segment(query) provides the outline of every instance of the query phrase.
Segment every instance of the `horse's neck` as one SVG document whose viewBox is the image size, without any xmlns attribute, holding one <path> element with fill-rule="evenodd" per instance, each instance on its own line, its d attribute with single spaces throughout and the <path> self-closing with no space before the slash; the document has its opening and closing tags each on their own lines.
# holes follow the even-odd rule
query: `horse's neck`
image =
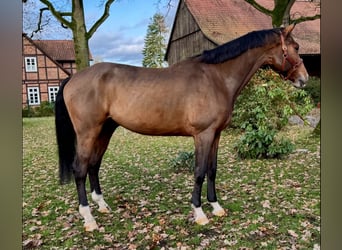
<svg viewBox="0 0 342 250">
<path fill-rule="evenodd" d="M 259 68 L 265 63 L 268 58 L 263 48 L 255 48 L 257 49 L 252 49 L 242 54 L 236 58 L 228 61 L 222 64 L 221 69 L 222 74 L 224 77 L 224 83 L 230 92 L 233 96 L 233 100 L 235 100 L 242 90 L 252 77 Z"/>
</svg>

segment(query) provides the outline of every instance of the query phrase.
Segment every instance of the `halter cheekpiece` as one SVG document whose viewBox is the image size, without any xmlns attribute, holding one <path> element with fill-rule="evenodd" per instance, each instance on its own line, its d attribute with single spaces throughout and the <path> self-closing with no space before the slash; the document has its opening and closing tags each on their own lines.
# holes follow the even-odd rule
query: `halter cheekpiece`
<svg viewBox="0 0 342 250">
<path fill-rule="evenodd" d="M 283 53 L 282 66 L 282 71 L 285 71 L 285 64 L 287 60 L 291 65 L 292 67 L 287 73 L 287 77 L 286 75 L 285 80 L 288 80 L 289 78 L 294 72 L 303 62 L 303 60 L 301 59 L 298 61 L 293 60 L 293 59 L 288 56 L 288 51 L 283 34 L 281 32 L 280 36 L 281 40 L 281 44 Z"/>
</svg>

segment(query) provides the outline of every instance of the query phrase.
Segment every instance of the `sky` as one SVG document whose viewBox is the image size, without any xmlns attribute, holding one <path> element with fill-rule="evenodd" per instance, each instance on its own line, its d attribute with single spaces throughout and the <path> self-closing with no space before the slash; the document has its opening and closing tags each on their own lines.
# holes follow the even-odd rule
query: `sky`
<svg viewBox="0 0 342 250">
<path fill-rule="evenodd" d="M 165 15 L 167 12 L 166 1 L 158 6 L 157 4 L 158 0 L 152 0 L 148 1 L 144 0 L 121 0 L 113 3 L 111 8 L 110 15 L 94 35 L 89 42 L 90 49 L 93 56 L 97 59 L 105 61 L 111 61 L 134 65 L 141 65 L 143 57 L 142 52 L 144 45 L 144 39 L 146 35 L 147 29 L 153 15 L 159 10 Z M 173 19 L 170 15 L 174 15 L 177 6 L 175 5 L 169 13 L 167 19 L 170 30 L 173 23 Z M 90 9 L 94 16 L 98 16 L 99 10 L 96 6 Z"/>
<path fill-rule="evenodd" d="M 169 0 L 116 0 L 111 6 L 110 11 L 110 15 L 89 40 L 89 47 L 94 60 L 99 61 L 115 62 L 120 63 L 141 66 L 143 58 L 142 52 L 144 45 L 144 39 L 146 35 L 147 29 L 153 15 L 159 11 L 166 16 L 166 22 L 170 30 L 171 30 L 178 3 L 178 0 L 171 0 L 172 8 L 167 7 Z M 98 4 L 104 0 L 84 0 L 85 17 L 88 31 L 93 23 L 103 14 L 103 7 Z M 41 33 L 40 39 L 72 39 L 72 34 L 66 35 L 62 28 L 57 30 L 58 31 Z"/>
</svg>

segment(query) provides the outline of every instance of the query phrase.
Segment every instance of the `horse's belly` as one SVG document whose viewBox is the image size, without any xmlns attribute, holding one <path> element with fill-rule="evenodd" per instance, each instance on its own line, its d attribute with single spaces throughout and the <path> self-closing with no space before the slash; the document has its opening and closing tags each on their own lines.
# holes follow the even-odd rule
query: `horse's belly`
<svg viewBox="0 0 342 250">
<path fill-rule="evenodd" d="M 148 122 L 136 122 L 130 123 L 124 122 L 120 125 L 127 129 L 140 134 L 149 135 L 170 136 L 170 135 L 181 136 L 188 136 L 191 134 L 185 128 L 177 125 L 172 124 L 168 125 L 160 124 L 152 124 Z"/>
<path fill-rule="evenodd" d="M 126 112 L 119 113 L 113 114 L 112 119 L 116 121 L 120 125 L 125 128 L 134 132 L 147 135 L 178 135 L 185 136 L 190 135 L 189 127 L 185 119 L 183 119 L 183 113 L 174 114 L 169 111 L 165 111 L 141 110 L 137 109 L 126 110 Z"/>
</svg>

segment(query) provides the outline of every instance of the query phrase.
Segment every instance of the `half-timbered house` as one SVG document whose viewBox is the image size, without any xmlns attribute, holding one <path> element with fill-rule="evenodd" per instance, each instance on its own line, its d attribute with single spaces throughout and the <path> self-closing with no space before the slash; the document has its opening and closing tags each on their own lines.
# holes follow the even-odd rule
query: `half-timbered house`
<svg viewBox="0 0 342 250">
<path fill-rule="evenodd" d="M 175 17 L 168 44 L 165 59 L 171 65 L 184 59 L 190 57 L 200 54 L 203 50 L 207 50 L 230 41 L 254 30 L 268 29 L 272 28 L 272 22 L 271 17 L 260 12 L 251 5 L 242 0 L 180 0 Z M 300 45 L 300 53 L 308 70 L 310 75 L 320 75 L 320 19 L 310 21 L 306 21 L 298 24 L 293 32 L 293 36 Z M 291 17 L 296 18 L 303 16 L 314 16 L 320 12 L 320 5 L 315 1 L 296 1 L 291 9 Z M 258 0 L 259 4 L 269 9 L 273 9 L 275 2 L 268 0 Z"/>
<path fill-rule="evenodd" d="M 33 40 L 23 33 L 22 40 L 23 51 L 22 56 L 23 57 L 22 64 L 22 103 L 23 107 L 28 105 L 33 106 L 39 106 L 43 102 L 47 101 L 50 102 L 54 102 L 61 82 L 66 78 L 76 72 L 75 55 L 73 41 L 71 40 Z"/>
</svg>

